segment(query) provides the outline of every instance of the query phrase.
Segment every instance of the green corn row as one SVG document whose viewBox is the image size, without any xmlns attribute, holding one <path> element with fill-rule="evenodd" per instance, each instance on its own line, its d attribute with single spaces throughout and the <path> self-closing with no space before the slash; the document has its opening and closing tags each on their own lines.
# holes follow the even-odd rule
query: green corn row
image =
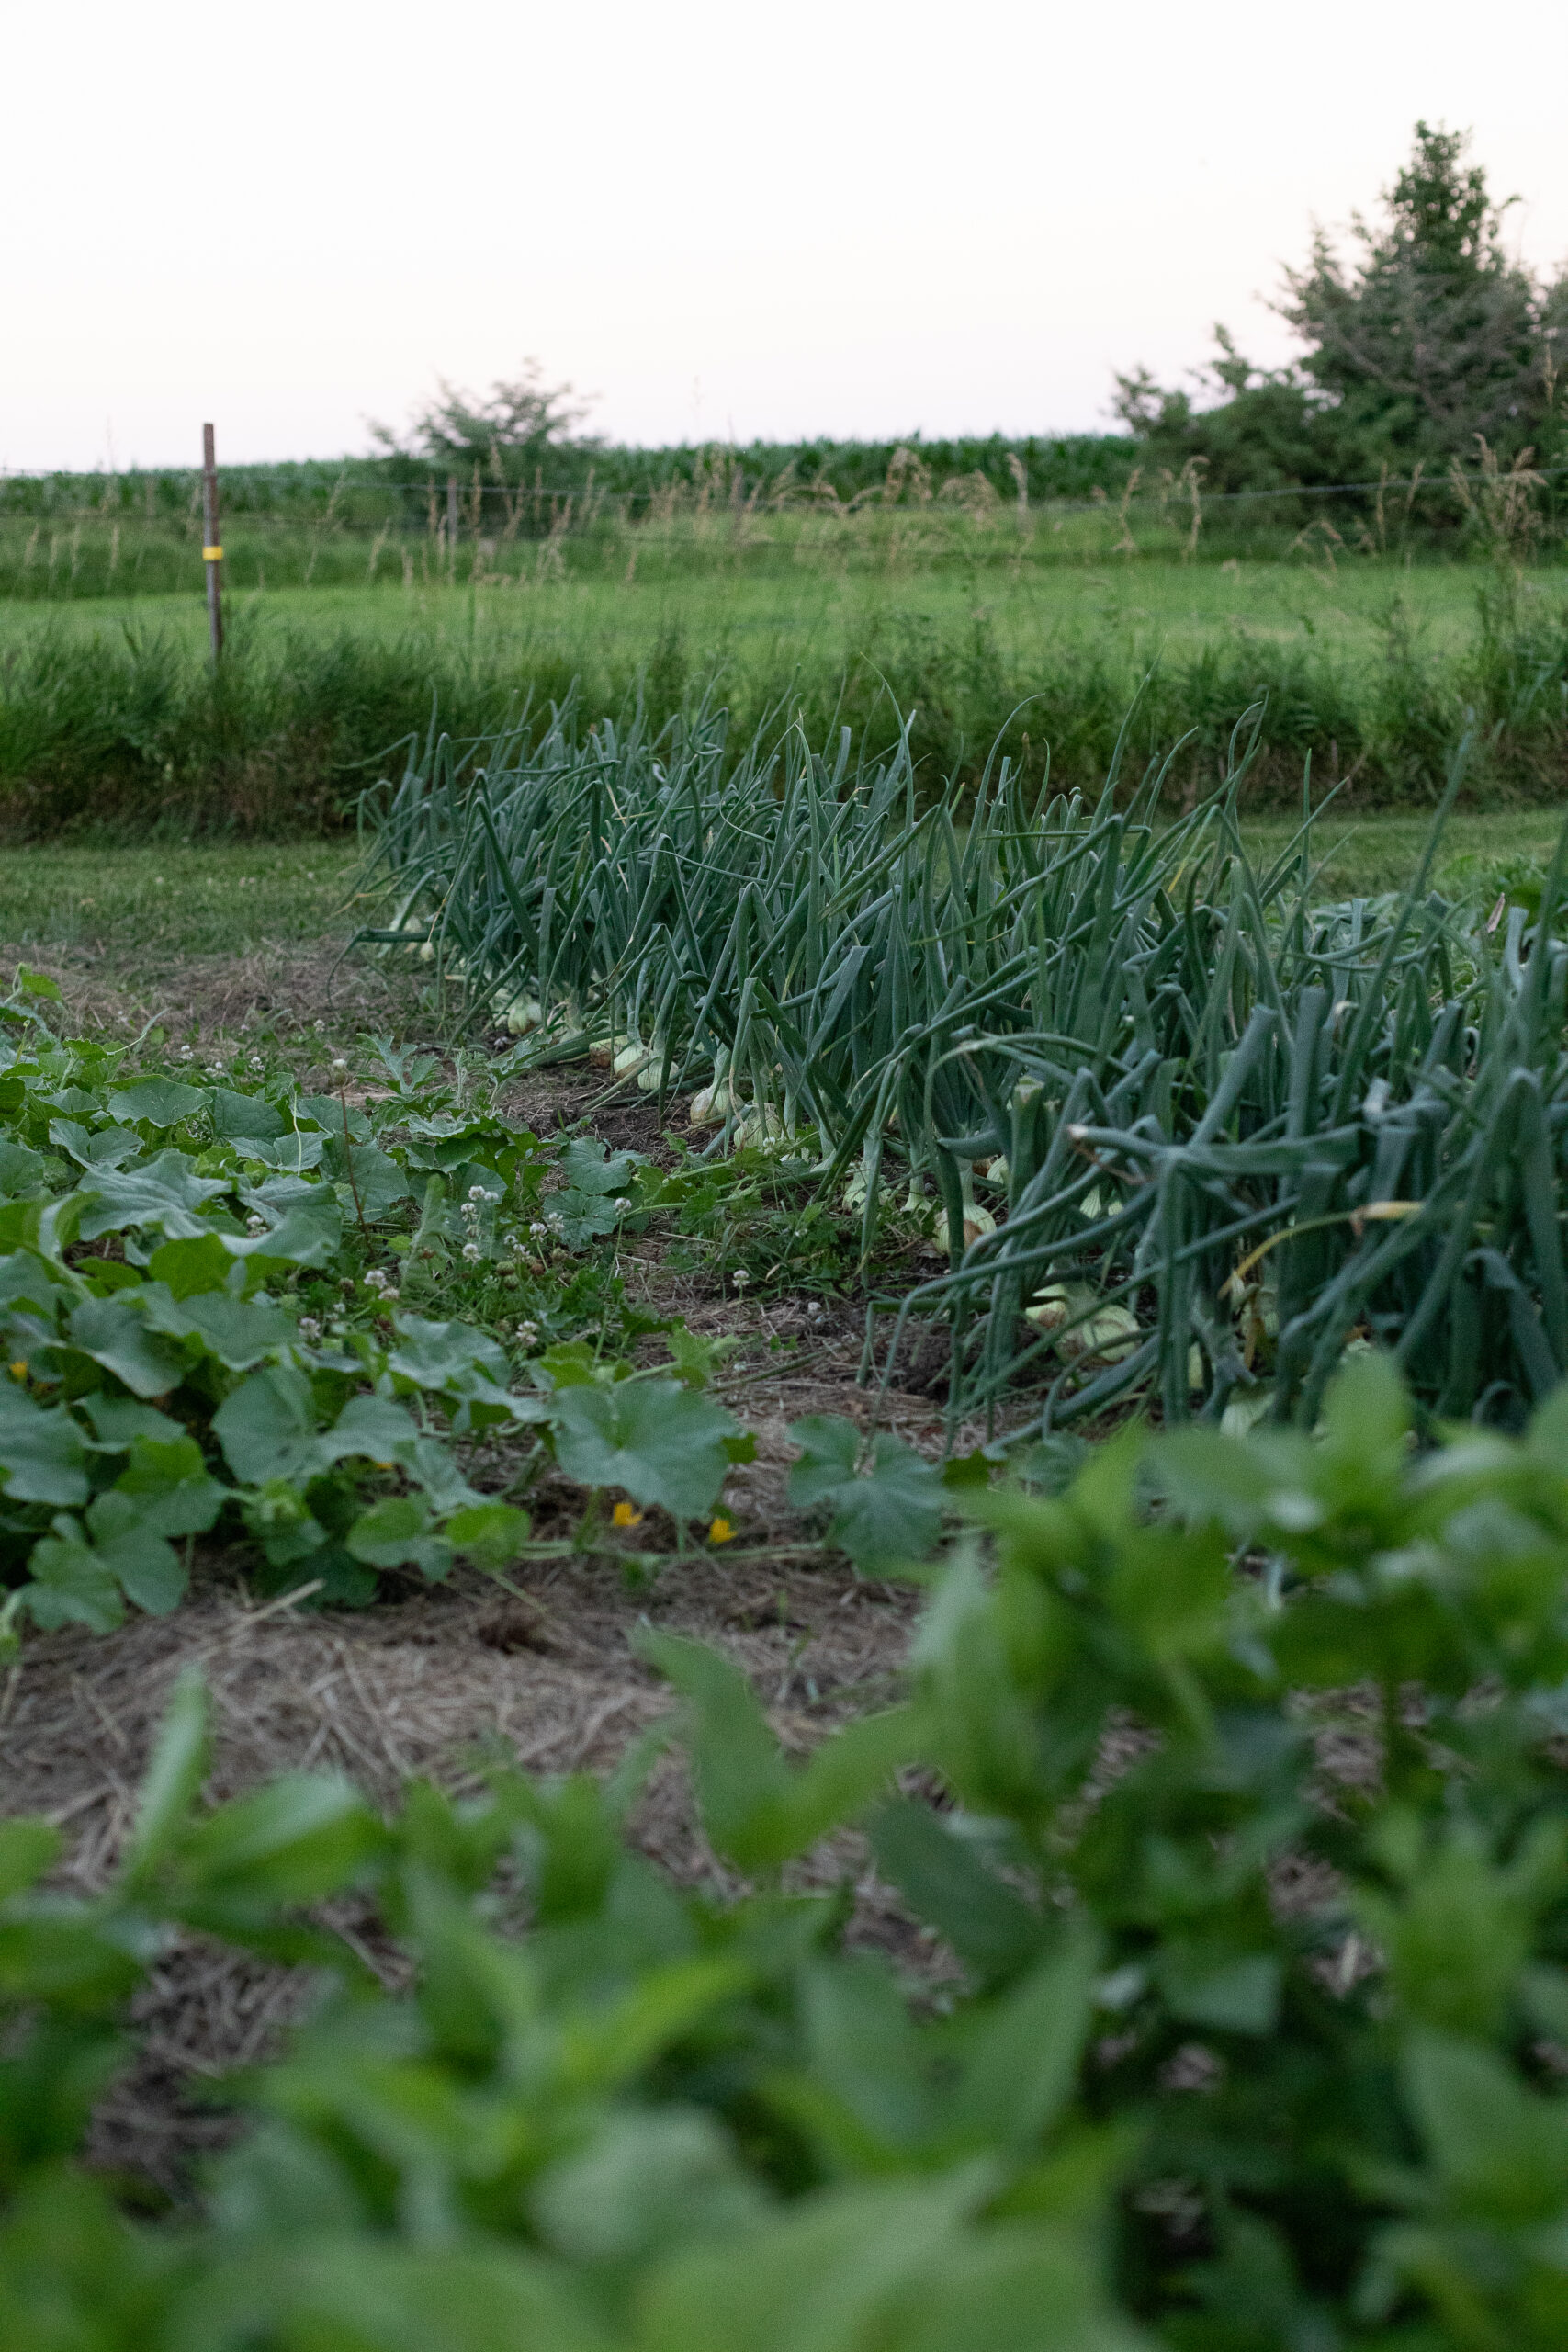
<svg viewBox="0 0 1568 2352">
<path fill-rule="evenodd" d="M 1568 1373 L 1568 1301 L 1561 1215 L 1568 951 L 1544 933 L 1560 895 L 1562 854 L 1544 895 L 1540 943 L 1518 908 L 1497 936 L 1427 889 L 1441 811 L 1417 879 L 1403 900 L 1314 904 L 1311 814 L 1289 851 L 1264 871 L 1247 855 L 1235 810 L 1253 744 L 1237 731 L 1228 779 L 1205 805 L 1166 826 L 1156 818 L 1163 770 L 1123 795 L 1113 772 L 1097 803 L 1024 786 L 1003 758 L 973 793 L 921 791 L 904 741 L 886 758 L 857 757 L 847 729 L 824 754 L 791 727 L 761 733 L 737 755 L 715 710 L 653 734 L 641 721 L 581 732 L 569 705 L 540 736 L 521 730 L 466 754 L 434 740 L 368 813 L 371 861 L 398 896 L 388 944 L 414 935 L 492 1016 L 524 1005 L 530 1058 L 613 1051 L 645 1088 L 703 1085 L 714 1104 L 717 1143 L 810 1137 L 814 1180 L 860 1205 L 867 1248 L 894 1187 L 935 1188 L 950 1238 L 948 1268 L 902 1303 L 884 1370 L 893 1375 L 910 1317 L 939 1314 L 952 1325 L 953 1420 L 980 1408 L 1014 1426 L 1024 1393 L 1044 1389 L 1043 1429 L 1138 1396 L 1173 1421 L 1237 1410 L 1311 1424 L 1347 1345 L 1368 1340 L 1394 1350 L 1417 1393 L 1436 1413 L 1511 1419 Z"/>
</svg>

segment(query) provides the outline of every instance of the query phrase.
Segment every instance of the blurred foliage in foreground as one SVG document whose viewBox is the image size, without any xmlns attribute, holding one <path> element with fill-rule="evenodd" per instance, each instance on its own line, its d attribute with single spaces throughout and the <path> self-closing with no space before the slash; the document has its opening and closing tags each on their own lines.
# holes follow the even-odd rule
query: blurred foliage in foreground
<svg viewBox="0 0 1568 2352">
<path fill-rule="evenodd" d="M 1303 2347 L 1558 2352 L 1568 2322 L 1568 1860 L 1562 1761 L 1568 1655 L 1568 1397 L 1551 1400 L 1521 1441 L 1461 1430 L 1418 1456 L 1393 1373 L 1371 1359 L 1346 1372 L 1317 1435 L 1199 1432 L 1036 1457 L 1032 1483 L 975 1502 L 984 1524 L 932 1577 L 906 1704 L 833 1736 L 804 1765 L 784 1759 L 744 1680 L 713 1653 L 649 1633 L 647 1658 L 672 1681 L 707 1836 L 732 1874 L 678 1888 L 626 1838 L 649 1741 L 604 1786 L 492 1770 L 485 1795 L 461 1804 L 418 1782 L 387 1822 L 340 1781 L 298 1775 L 216 1807 L 202 1804 L 208 1735 L 200 1684 L 179 1688 L 115 1884 L 91 1902 L 47 1893 L 58 1833 L 15 1820 L 1 1834 L 0 2334 L 15 2352 L 1303 2352 Z M 178 2210 L 140 2218 L 76 2157 L 94 2102 L 134 2053 L 126 2005 L 173 1936 L 196 1932 L 315 1973 L 315 2007 L 285 2054 L 226 2086 L 243 2125 Z M 952 1962 L 916 1979 L 846 1939 L 855 1859 L 836 1891 L 794 1893 L 795 1861 L 851 1821 Z M 407 1990 L 387 1991 L 320 1906 L 351 1893 L 412 1964 Z"/>
</svg>

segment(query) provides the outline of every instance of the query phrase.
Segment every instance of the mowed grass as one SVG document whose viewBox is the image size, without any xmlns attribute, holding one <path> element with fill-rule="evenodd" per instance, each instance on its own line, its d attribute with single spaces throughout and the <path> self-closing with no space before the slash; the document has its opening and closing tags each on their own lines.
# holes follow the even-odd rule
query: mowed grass
<svg viewBox="0 0 1568 2352">
<path fill-rule="evenodd" d="M 263 944 L 287 945 L 351 934 L 355 918 L 348 902 L 358 855 L 354 843 L 314 839 L 299 843 L 164 843 L 149 848 L 9 846 L 0 859 L 0 941 L 25 957 L 28 950 L 88 953 L 131 975 L 198 956 L 246 955 Z"/>
<path fill-rule="evenodd" d="M 945 562 L 940 570 L 898 558 L 873 569 L 831 560 L 831 548 L 817 548 L 766 571 L 727 567 L 716 551 L 646 556 L 628 578 L 568 563 L 563 576 L 470 587 L 327 587 L 248 592 L 230 598 L 233 625 L 265 636 L 282 628 L 379 639 L 428 638 L 434 645 L 530 663 L 564 662 L 590 675 L 637 669 L 678 647 L 683 666 L 694 673 L 728 668 L 736 678 L 775 677 L 781 695 L 797 673 L 835 667 L 914 632 L 947 641 L 983 623 L 1005 660 L 1026 670 L 1067 639 L 1113 641 L 1130 671 L 1242 638 L 1373 663 L 1386 655 L 1391 632 L 1431 656 L 1458 651 L 1475 636 L 1483 566 L 1344 560 L 1334 571 L 1308 560 L 1211 565 L 1138 557 L 1038 566 Z M 163 631 L 199 648 L 207 629 L 198 578 L 187 594 L 0 605 L 0 652 L 44 627 L 69 636 Z M 1525 578 L 1523 600 L 1546 611 L 1568 600 L 1568 576 L 1548 570 Z"/>
<path fill-rule="evenodd" d="M 261 946 L 348 940 L 358 922 L 379 912 L 380 898 L 355 899 L 358 851 L 353 842 L 315 838 L 294 843 L 164 843 L 152 848 L 9 846 L 0 860 L 0 941 L 16 953 L 60 951 L 101 956 L 118 972 L 158 971 L 188 957 L 249 954 Z M 1374 814 L 1359 820 L 1331 813 L 1321 824 L 1314 852 L 1321 896 L 1331 899 L 1401 888 L 1414 875 L 1428 833 L 1424 819 Z M 1461 854 L 1546 860 L 1561 821 L 1549 810 L 1450 817 L 1440 845 L 1437 872 Z M 1288 845 L 1295 828 L 1284 819 L 1257 819 L 1245 823 L 1245 837 L 1255 856 L 1266 862 Z"/>
</svg>

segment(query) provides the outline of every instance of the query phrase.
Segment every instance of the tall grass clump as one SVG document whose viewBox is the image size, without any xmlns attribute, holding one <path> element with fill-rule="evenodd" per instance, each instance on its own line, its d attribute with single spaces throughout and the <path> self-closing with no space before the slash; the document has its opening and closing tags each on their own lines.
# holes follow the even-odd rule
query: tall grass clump
<svg viewBox="0 0 1568 2352">
<path fill-rule="evenodd" d="M 261 634 L 240 615 L 217 672 L 196 647 L 170 631 L 133 628 L 80 637 L 44 628 L 0 652 L 0 827 L 16 838 L 52 838 L 63 833 L 141 838 L 152 831 L 289 835 L 340 828 L 368 776 L 429 724 L 434 706 L 459 736 L 502 726 L 521 701 L 517 678 L 485 648 L 424 639 L 290 628 Z M 533 677 L 547 692 L 565 693 L 571 676 L 541 656 Z"/>
<path fill-rule="evenodd" d="M 1393 1351 L 1427 1411 L 1514 1421 L 1568 1372 L 1568 1287 L 1560 1233 L 1568 951 L 1555 935 L 1562 857 L 1529 906 L 1453 904 L 1430 888 L 1438 831 L 1403 898 L 1320 905 L 1314 890 L 1310 809 L 1290 851 L 1264 867 L 1248 858 L 1236 816 L 1258 735 L 1237 733 L 1221 786 L 1171 823 L 1161 818 L 1168 761 L 1122 796 L 1118 763 L 1096 797 L 1041 788 L 1000 753 L 976 787 L 923 795 L 906 740 L 886 758 L 856 755 L 848 728 L 818 751 L 796 725 L 730 749 L 722 717 L 583 729 L 568 708 L 538 741 L 501 737 L 479 755 L 434 741 L 369 808 L 372 864 L 397 895 L 382 942 L 420 944 L 483 1013 L 530 1037 L 526 1054 L 593 1053 L 649 1091 L 693 1087 L 716 1141 L 767 1148 L 859 1214 L 868 1250 L 880 1218 L 909 1216 L 942 1243 L 948 1264 L 903 1304 L 892 1362 L 910 1314 L 937 1315 L 951 1329 L 950 1406 L 1054 1424 L 1139 1401 L 1165 1416 L 1313 1421 L 1345 1352 L 1370 1340 Z"/>
</svg>

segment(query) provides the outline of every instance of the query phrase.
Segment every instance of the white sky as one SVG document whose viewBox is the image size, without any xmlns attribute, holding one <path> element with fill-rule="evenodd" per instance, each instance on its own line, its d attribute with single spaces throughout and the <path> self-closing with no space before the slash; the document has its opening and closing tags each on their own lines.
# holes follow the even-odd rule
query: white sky
<svg viewBox="0 0 1568 2352">
<path fill-rule="evenodd" d="M 1510 234 L 1538 266 L 1568 259 L 1568 6 L 1523 0 L 1487 25 L 1469 0 L 1118 0 L 1114 6 L 1021 0 L 801 0 L 772 11 L 696 0 L 593 0 L 587 6 L 280 0 L 247 10 L 200 0 L 77 0 L 69 7 L 8 4 L 0 21 L 6 94 L 0 187 L 0 467 L 193 462 L 209 415 L 230 461 L 363 448 L 367 415 L 400 420 L 437 373 L 481 386 L 530 353 L 598 398 L 594 425 L 617 439 L 1103 429 L 1111 369 L 1143 360 L 1167 379 L 1202 360 L 1217 316 L 1258 356 L 1282 357 L 1289 342 L 1258 300 L 1304 250 L 1310 214 L 1337 222 L 1393 176 L 1416 115 L 1472 129 L 1496 193 L 1523 195 Z"/>
</svg>

